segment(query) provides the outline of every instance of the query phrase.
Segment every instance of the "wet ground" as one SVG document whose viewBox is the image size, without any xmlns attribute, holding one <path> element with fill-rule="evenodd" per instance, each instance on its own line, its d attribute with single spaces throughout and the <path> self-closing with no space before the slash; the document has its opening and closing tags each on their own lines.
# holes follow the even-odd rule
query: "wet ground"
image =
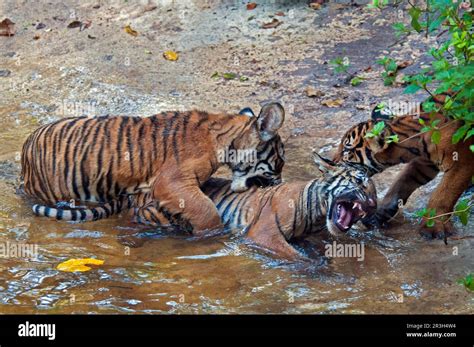
<svg viewBox="0 0 474 347">
<path fill-rule="evenodd" d="M 415 61 L 403 73 L 415 71 L 425 63 L 420 48 L 433 43 L 414 37 L 399 40 L 392 34 L 391 23 L 406 19 L 397 7 L 381 11 L 350 5 L 346 1 L 332 2 L 317 10 L 309 9 L 304 1 L 288 5 L 259 3 L 255 10 L 247 10 L 242 2 L 213 2 L 163 1 L 153 6 L 131 1 L 51 2 L 41 5 L 23 1 L 2 1 L 0 15 L 16 22 L 16 34 L 12 37 L 0 37 L 0 71 L 0 96 L 0 245 L 27 243 L 38 246 L 38 256 L 34 259 L 12 256 L 0 258 L 0 313 L 401 313 L 473 313 L 474 297 L 455 281 L 474 270 L 474 231 L 458 224 L 460 234 L 446 245 L 441 241 L 426 242 L 419 237 L 411 213 L 425 205 L 430 192 L 439 180 L 416 192 L 405 209 L 405 221 L 384 232 L 355 230 L 338 243 L 365 243 L 364 261 L 353 258 L 322 259 L 325 244 L 333 241 L 326 232 L 315 236 L 298 245 L 316 258 L 314 265 L 286 264 L 267 257 L 248 247 L 240 239 L 227 236 L 200 241 L 141 228 L 118 218 L 82 224 L 59 222 L 32 217 L 29 202 L 15 193 L 22 141 L 38 126 L 64 116 L 87 114 L 121 114 L 148 115 L 164 110 L 197 108 L 210 111 L 236 112 L 247 105 L 259 111 L 259 105 L 269 100 L 281 100 L 288 114 L 283 136 L 287 139 L 286 181 L 307 180 L 317 175 L 310 161 L 311 149 L 318 149 L 329 155 L 348 126 L 367 118 L 369 108 L 383 100 L 411 100 L 401 95 L 402 86 L 384 87 L 375 59 L 388 54 L 399 61 Z M 105 260 L 104 264 L 82 274 L 57 271 L 55 266 L 68 259 L 89 257 Z M 329 60 L 344 56 L 350 60 L 349 72 L 365 78 L 360 86 L 354 87 L 347 83 L 347 76 L 335 74 Z M 379 196 L 383 196 L 399 167 L 376 177 Z M 179 61 L 166 61 L 161 54 L 168 49 L 179 52 Z M 66 28 L 74 19 L 90 24 L 86 29 Z M 283 23 L 275 29 L 262 29 L 262 24 L 271 22 L 274 17 Z M 236 73 L 234 80 L 212 77 L 215 73 Z M 139 33 L 136 37 L 126 33 L 122 28 L 128 24 Z M 321 103 L 337 100 L 340 107 L 327 107 Z M 313 87 L 313 97 L 308 97 L 307 88 Z"/>
</svg>

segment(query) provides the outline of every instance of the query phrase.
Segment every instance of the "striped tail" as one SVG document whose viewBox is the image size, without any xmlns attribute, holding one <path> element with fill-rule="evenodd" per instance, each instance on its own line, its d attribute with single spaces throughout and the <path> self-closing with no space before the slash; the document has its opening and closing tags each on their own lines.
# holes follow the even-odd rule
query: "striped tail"
<svg viewBox="0 0 474 347">
<path fill-rule="evenodd" d="M 124 199 L 118 199 L 108 203 L 101 204 L 100 206 L 88 208 L 87 207 L 67 208 L 57 208 L 44 205 L 36 204 L 32 206 L 33 211 L 35 215 L 58 219 L 59 220 L 84 222 L 87 221 L 94 221 L 109 217 L 120 212 L 125 208 L 127 209 L 131 208 L 132 203 L 132 199 L 128 198 Z"/>
</svg>

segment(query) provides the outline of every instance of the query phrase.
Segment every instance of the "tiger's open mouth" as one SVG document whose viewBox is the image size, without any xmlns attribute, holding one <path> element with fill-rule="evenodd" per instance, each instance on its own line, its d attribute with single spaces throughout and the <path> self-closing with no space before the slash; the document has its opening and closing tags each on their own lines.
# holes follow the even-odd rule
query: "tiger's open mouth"
<svg viewBox="0 0 474 347">
<path fill-rule="evenodd" d="M 362 202 L 357 200 L 351 201 L 344 200 L 340 200 L 335 203 L 332 215 L 332 220 L 333 222 L 341 232 L 347 232 L 352 226 L 354 224 L 362 218 L 363 218 L 370 212 L 368 206 Z"/>
</svg>

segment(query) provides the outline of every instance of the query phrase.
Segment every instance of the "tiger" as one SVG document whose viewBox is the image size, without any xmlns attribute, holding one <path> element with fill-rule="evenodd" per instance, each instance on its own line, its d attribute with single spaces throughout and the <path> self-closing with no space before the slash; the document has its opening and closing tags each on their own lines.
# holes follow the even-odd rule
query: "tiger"
<svg viewBox="0 0 474 347">
<path fill-rule="evenodd" d="M 430 197 L 427 208 L 435 210 L 437 215 L 448 215 L 453 210 L 458 199 L 469 186 L 474 173 L 474 155 L 469 148 L 474 142 L 472 137 L 463 142 L 452 144 L 452 135 L 463 125 L 461 121 L 451 120 L 439 113 L 431 114 L 421 107 L 420 112 L 392 117 L 390 110 L 377 108 L 372 111 L 371 119 L 351 127 L 343 136 L 333 158 L 334 162 L 351 162 L 363 164 L 368 168 L 371 176 L 381 172 L 387 168 L 399 164 L 406 164 L 385 196 L 379 206 L 378 210 L 370 220 L 364 221 L 368 226 L 385 228 L 416 189 L 426 184 L 434 179 L 440 171 L 445 173 L 443 178 Z M 428 239 L 443 239 L 455 233 L 455 229 L 449 217 L 432 219 L 430 223 L 427 217 L 423 217 L 419 231 L 422 236 Z M 441 135 L 441 140 L 437 145 L 431 140 L 432 131 L 422 132 L 423 124 L 436 121 Z M 366 135 L 373 130 L 376 122 L 385 121 L 385 127 L 379 135 L 370 137 Z M 449 93 L 434 95 L 431 99 L 439 109 L 444 103 Z M 394 136 L 398 136 L 398 142 L 390 141 Z"/>
<path fill-rule="evenodd" d="M 33 205 L 33 210 L 36 215 L 59 219 L 65 221 L 78 222 L 95 221 L 125 212 L 138 224 L 152 224 L 173 229 L 178 226 L 183 230 L 192 232 L 192 226 L 184 220 L 180 214 L 171 215 L 165 206 L 161 206 L 159 214 L 154 213 L 154 209 L 150 214 L 149 207 L 154 205 L 154 201 L 149 192 L 144 194 L 143 192 L 138 194 L 128 194 L 112 201 L 95 207 L 76 206 L 72 207 L 67 205 L 60 208 L 37 204 Z M 254 176 L 247 179 L 246 184 L 249 187 L 266 187 L 282 183 L 282 173 L 285 162 L 285 155 L 284 144 L 279 134 L 267 142 L 257 153 L 257 167 L 262 167 L 266 169 L 261 176 Z M 253 110 L 246 108 L 239 113 L 253 115 Z M 163 215 L 167 218 L 159 218 Z"/>
<path fill-rule="evenodd" d="M 273 173 L 265 163 L 258 162 L 255 158 L 259 152 L 266 150 L 268 142 L 278 136 L 278 131 L 283 125 L 285 114 L 283 106 L 275 101 L 264 105 L 257 117 L 245 114 L 210 113 L 196 110 L 185 112 L 165 112 L 148 117 L 112 116 L 65 118 L 38 128 L 26 140 L 22 149 L 21 159 L 23 188 L 26 195 L 40 200 L 43 205 L 33 205 L 33 212 L 40 216 L 46 210 L 40 206 L 57 206 L 56 219 L 62 219 L 64 202 L 70 202 L 73 206 L 90 203 L 120 205 L 130 195 L 149 192 L 151 199 L 159 200 L 171 215 L 176 214 L 189 221 L 195 234 L 202 234 L 209 230 L 221 227 L 220 217 L 214 203 L 201 191 L 200 186 L 213 175 L 220 166 L 227 165 L 232 171 L 231 189 L 236 192 L 246 191 L 248 180 L 257 178 L 272 179 Z M 249 153 L 246 156 L 235 155 L 229 158 L 222 153 Z M 98 215 L 93 213 L 92 219 Z"/>
<path fill-rule="evenodd" d="M 268 187 L 253 186 L 247 191 L 240 193 L 232 192 L 231 181 L 221 178 L 211 178 L 203 184 L 202 190 L 215 204 L 225 227 L 232 230 L 243 230 L 246 237 L 252 241 L 254 245 L 275 256 L 290 260 L 301 260 L 306 258 L 287 242 L 327 228 L 331 235 L 338 236 L 345 234 L 352 226 L 362 218 L 368 218 L 375 212 L 377 201 L 375 185 L 368 175 L 368 171 L 364 166 L 351 163 L 337 164 L 314 153 L 314 161 L 323 175 L 309 181 L 287 182 Z M 181 222 L 177 220 L 172 220 L 159 201 L 150 200 L 146 212 L 140 215 L 141 222 L 159 226 L 164 226 Z M 184 220 L 183 227 L 188 226 Z"/>
</svg>

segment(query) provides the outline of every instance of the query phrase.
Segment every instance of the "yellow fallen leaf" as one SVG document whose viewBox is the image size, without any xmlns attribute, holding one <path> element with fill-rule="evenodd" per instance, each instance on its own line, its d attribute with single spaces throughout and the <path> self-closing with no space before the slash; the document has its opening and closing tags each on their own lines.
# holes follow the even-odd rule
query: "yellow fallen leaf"
<svg viewBox="0 0 474 347">
<path fill-rule="evenodd" d="M 91 258 L 86 258 L 84 259 L 70 259 L 64 262 L 60 263 L 57 267 L 58 270 L 68 272 L 82 272 L 91 270 L 92 269 L 88 266 L 85 265 L 101 265 L 105 262 L 102 260 Z"/>
<path fill-rule="evenodd" d="M 178 53 L 177 53 L 173 51 L 165 51 L 163 54 L 164 58 L 171 61 L 177 61 L 179 57 Z"/>
<path fill-rule="evenodd" d="M 337 99 L 333 100 L 325 100 L 321 101 L 321 104 L 328 107 L 333 108 L 340 107 L 343 103 L 344 101 L 341 99 Z"/>
<path fill-rule="evenodd" d="M 126 33 L 130 34 L 131 35 L 136 37 L 138 34 L 138 32 L 133 29 L 132 29 L 130 25 L 126 25 L 124 29 Z"/>
</svg>

